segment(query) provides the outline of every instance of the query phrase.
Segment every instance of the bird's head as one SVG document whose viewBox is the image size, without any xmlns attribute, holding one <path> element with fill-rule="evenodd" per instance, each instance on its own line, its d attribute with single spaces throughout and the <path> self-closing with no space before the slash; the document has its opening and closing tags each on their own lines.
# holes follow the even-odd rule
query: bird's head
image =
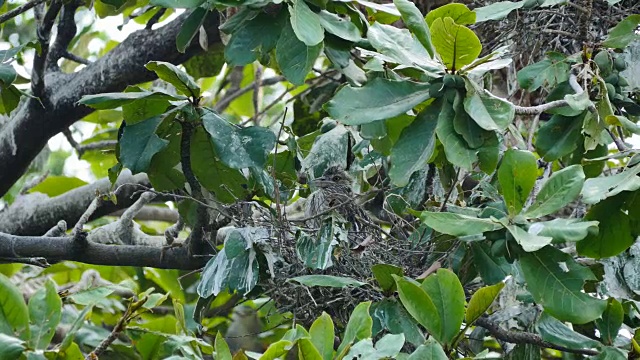
<svg viewBox="0 0 640 360">
<path fill-rule="evenodd" d="M 327 168 L 321 177 L 314 179 L 311 183 L 316 186 L 320 188 L 328 188 L 337 186 L 350 188 L 352 183 L 352 179 L 347 172 L 343 170 L 340 166 L 332 166 Z"/>
</svg>

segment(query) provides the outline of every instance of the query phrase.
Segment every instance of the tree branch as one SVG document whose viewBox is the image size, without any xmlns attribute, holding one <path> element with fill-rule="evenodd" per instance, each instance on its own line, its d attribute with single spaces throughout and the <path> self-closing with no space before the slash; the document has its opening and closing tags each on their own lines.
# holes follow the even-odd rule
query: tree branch
<svg viewBox="0 0 640 360">
<path fill-rule="evenodd" d="M 12 10 L 8 11 L 4 14 L 0 15 L 0 24 L 1 24 L 12 18 L 13 18 L 23 13 L 44 2 L 46 0 L 34 0 L 27 2 L 27 3 L 15 8 Z"/>
<path fill-rule="evenodd" d="M 565 352 L 586 355 L 598 355 L 598 351 L 587 349 L 572 349 L 545 341 L 537 334 L 525 332 L 504 330 L 497 324 L 484 317 L 476 319 L 476 325 L 480 326 L 488 330 L 495 338 L 509 343 L 518 344 L 530 344 L 545 348 L 556 349 Z"/>
<path fill-rule="evenodd" d="M 147 70 L 143 65 L 152 60 L 165 61 L 177 64 L 185 61 L 202 50 L 197 43 L 189 47 L 184 55 L 176 50 L 175 39 L 189 13 L 185 13 L 166 25 L 154 30 L 140 30 L 131 34 L 128 38 L 104 56 L 77 72 L 70 74 L 65 74 L 57 71 L 45 73 L 46 87 L 41 101 L 47 105 L 47 109 L 43 109 L 38 99 L 24 97 L 9 122 L 0 129 L 0 196 L 4 195 L 13 184 L 21 177 L 37 154 L 43 149 L 49 139 L 94 110 L 76 103 L 83 95 L 122 91 L 126 86 L 156 79 L 155 73 Z M 211 14 L 205 21 L 204 25 L 210 43 L 220 42 L 218 29 L 219 21 L 217 14 Z"/>
<path fill-rule="evenodd" d="M 119 245 L 104 245 L 88 241 L 81 245 L 74 241 L 72 237 L 49 237 L 17 236 L 4 233 L 0 233 L 0 257 L 7 258 L 45 258 L 51 263 L 67 260 L 97 265 L 120 266 L 131 266 L 189 270 L 202 268 L 208 262 L 208 257 L 192 257 L 188 255 L 186 247 L 179 247 L 167 248 L 147 246 Z"/>
</svg>

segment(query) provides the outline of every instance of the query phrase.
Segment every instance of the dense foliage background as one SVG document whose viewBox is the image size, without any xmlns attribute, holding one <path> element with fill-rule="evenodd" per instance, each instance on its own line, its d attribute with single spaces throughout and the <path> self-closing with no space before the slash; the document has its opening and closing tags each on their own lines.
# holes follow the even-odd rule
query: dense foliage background
<svg viewBox="0 0 640 360">
<path fill-rule="evenodd" d="M 567 0 L 391 2 L 304 0 L 188 0 L 0 1 L 0 247 L 0 359 L 215 359 L 276 358 L 330 359 L 567 358 L 626 359 L 640 356 L 638 292 L 640 217 L 640 102 L 640 5 L 632 0 Z M 334 165 L 346 169 L 353 179 L 353 205 L 365 208 L 372 217 L 360 220 L 382 238 L 353 241 L 351 224 L 336 206 L 319 214 L 305 213 L 305 201 L 315 189 L 312 182 Z"/>
</svg>

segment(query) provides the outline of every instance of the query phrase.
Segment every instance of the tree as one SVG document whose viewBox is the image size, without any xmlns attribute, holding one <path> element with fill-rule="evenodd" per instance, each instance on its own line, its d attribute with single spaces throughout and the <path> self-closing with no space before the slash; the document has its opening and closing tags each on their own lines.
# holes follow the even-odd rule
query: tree
<svg viewBox="0 0 640 360">
<path fill-rule="evenodd" d="M 181 0 L 66 2 L 33 0 L 19 5 L 1 2 L 0 23 L 11 47 L 0 51 L 0 112 L 7 114 L 0 129 L 0 261 L 0 358 L 46 357 L 51 358 L 229 358 L 244 358 L 241 349 L 265 352 L 260 358 L 274 359 L 287 354 L 304 358 L 430 358 L 483 357 L 493 348 L 507 357 L 558 357 L 561 353 L 622 359 L 637 353 L 636 240 L 640 234 L 640 166 L 632 135 L 640 135 L 637 71 L 640 16 L 633 1 L 526 1 L 450 4 L 433 8 L 405 0 L 386 3 L 295 0 L 280 3 L 267 0 L 225 1 Z M 320 214 L 302 214 L 315 180 L 336 165 L 353 175 L 356 195 L 345 200 L 372 213 L 355 224 L 332 202 Z M 113 16 L 139 23 L 141 28 L 119 44 L 92 28 L 91 16 Z M 90 162 L 93 182 L 63 175 L 62 164 L 75 155 Z M 506 27 L 551 15 L 531 48 L 532 30 L 519 37 Z M 74 153 L 47 150 L 47 141 L 63 132 Z M 106 39 L 104 48 L 94 53 L 87 44 L 96 39 Z M 260 334 L 264 346 L 236 341 Z M 351 235 L 363 226 L 382 238 Z M 574 21 L 577 34 L 566 32 L 564 21 Z M 501 346 L 479 341 L 487 336 Z"/>
</svg>

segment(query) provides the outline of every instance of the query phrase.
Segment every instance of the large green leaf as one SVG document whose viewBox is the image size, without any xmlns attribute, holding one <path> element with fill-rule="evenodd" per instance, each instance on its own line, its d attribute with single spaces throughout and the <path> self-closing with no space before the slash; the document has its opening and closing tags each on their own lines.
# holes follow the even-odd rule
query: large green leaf
<svg viewBox="0 0 640 360">
<path fill-rule="evenodd" d="M 609 33 L 609 34 L 602 44 L 605 47 L 623 49 L 627 47 L 631 43 L 639 39 L 640 39 L 640 34 L 638 34 L 637 30 L 640 23 L 640 14 L 634 14 L 629 16 L 617 24 Z"/>
<path fill-rule="evenodd" d="M 465 296 L 463 287 L 455 274 L 448 269 L 440 268 L 436 273 L 429 276 L 424 280 L 421 286 L 433 303 L 440 321 L 441 326 L 440 331 L 431 332 L 435 339 L 446 345 L 451 345 L 459 332 L 462 323 L 464 319 L 465 309 Z"/>
<path fill-rule="evenodd" d="M 443 145 L 445 154 L 448 161 L 454 165 L 459 166 L 470 171 L 473 169 L 474 164 L 478 159 L 476 150 L 469 148 L 464 138 L 455 131 L 454 122 L 455 114 L 454 110 L 449 102 L 443 101 L 438 120 L 436 131 L 438 138 Z"/>
<path fill-rule="evenodd" d="M 180 147 L 181 145 L 181 126 L 178 122 L 173 122 L 170 127 L 162 128 L 157 131 L 158 135 L 163 139 L 169 141 L 169 145 L 152 157 L 148 170 L 146 171 L 155 190 L 160 191 L 169 191 L 183 188 L 186 180 L 181 170 L 181 166 L 177 166 L 181 161 Z M 192 152 L 192 167 L 193 165 L 193 158 L 196 154 Z"/>
<path fill-rule="evenodd" d="M 310 9 L 304 0 L 293 0 L 293 6 L 289 6 L 290 22 L 297 38 L 309 47 L 315 46 L 321 43 L 324 38 L 324 31 L 321 25 L 319 16 Z"/>
<path fill-rule="evenodd" d="M 333 249 L 338 243 L 334 235 L 334 230 L 336 225 L 333 220 L 334 218 L 330 216 L 322 222 L 316 238 L 303 233 L 297 234 L 296 245 L 296 252 L 300 260 L 308 267 L 312 269 L 319 269 L 323 270 L 333 266 Z"/>
<path fill-rule="evenodd" d="M 266 128 L 255 126 L 240 128 L 231 124 L 213 111 L 207 110 L 202 117 L 202 121 L 205 129 L 208 133 L 213 144 L 217 155 L 223 163 L 232 168 L 237 169 L 252 167 L 262 167 L 265 163 L 268 155 L 275 145 L 276 137 L 274 133 Z"/>
<path fill-rule="evenodd" d="M 169 101 L 186 100 L 186 97 L 179 95 L 173 95 L 158 91 L 148 92 L 150 91 L 141 91 L 139 92 L 105 93 L 101 94 L 83 96 L 78 103 L 99 110 L 116 108 L 130 103 L 135 101 L 144 99 L 148 100 Z"/>
<path fill-rule="evenodd" d="M 445 360 L 449 359 L 441 345 L 433 339 L 429 339 L 425 344 L 419 346 L 406 360 Z"/>
<path fill-rule="evenodd" d="M 536 251 L 544 247 L 552 242 L 553 238 L 534 234 L 528 232 L 521 227 L 517 225 L 508 225 L 507 228 L 508 230 L 519 245 L 527 252 L 531 252 Z"/>
<path fill-rule="evenodd" d="M 614 256 L 629 248 L 635 242 L 635 236 L 632 235 L 631 222 L 631 218 L 626 212 L 621 209 L 621 201 L 622 195 L 605 200 L 593 206 L 585 216 L 585 220 L 594 220 L 599 222 L 597 233 L 590 233 L 581 241 L 576 244 L 576 248 L 579 254 L 597 259 Z"/>
<path fill-rule="evenodd" d="M 122 136 L 119 142 L 120 152 L 120 160 L 123 165 L 131 170 L 134 174 L 147 171 L 152 158 L 157 153 L 166 147 L 169 143 L 169 141 L 162 139 L 156 135 L 155 131 L 163 120 L 161 116 L 157 116 L 130 126 L 125 126 Z"/>
<path fill-rule="evenodd" d="M 422 69 L 430 75 L 435 76 L 442 72 L 441 65 L 434 61 L 422 44 L 405 29 L 400 29 L 393 26 L 375 23 L 368 29 L 367 38 L 375 49 L 382 55 L 381 59 L 387 62 L 391 62 L 413 68 L 418 67 Z"/>
<path fill-rule="evenodd" d="M 441 107 L 444 101 L 435 101 L 420 112 L 409 126 L 403 129 L 400 137 L 391 150 L 389 176 L 393 184 L 401 187 L 407 185 L 412 174 L 416 171 L 424 168 L 432 155 L 435 147 L 435 132 Z"/>
<path fill-rule="evenodd" d="M 511 12 L 520 8 L 524 5 L 526 0 L 514 2 L 510 1 L 502 1 L 493 3 L 485 6 L 473 9 L 476 14 L 476 22 L 480 23 L 481 22 L 492 20 L 499 20 L 504 18 Z"/>
<path fill-rule="evenodd" d="M 567 219 L 557 218 L 550 221 L 533 223 L 529 228 L 528 232 L 537 235 L 552 237 L 554 243 L 576 242 L 583 239 L 590 234 L 598 234 L 598 221 L 582 221 L 582 219 Z"/>
<path fill-rule="evenodd" d="M 394 0 L 394 3 L 400 12 L 404 23 L 407 27 L 416 37 L 427 51 L 430 57 L 434 58 L 435 54 L 431 39 L 430 31 L 420 11 L 413 2 L 406 0 Z"/>
<path fill-rule="evenodd" d="M 581 165 L 571 165 L 553 174 L 543 185 L 534 202 L 526 211 L 524 215 L 530 218 L 537 218 L 551 214 L 561 209 L 578 197 L 585 181 L 585 175 Z"/>
<path fill-rule="evenodd" d="M 429 91 L 430 85 L 406 81 L 396 81 L 377 77 L 362 87 L 357 88 L 349 86 L 343 88 L 324 106 L 331 117 L 347 125 L 359 125 L 390 118 L 404 113 L 431 97 Z"/>
<path fill-rule="evenodd" d="M 280 69 L 289 82 L 295 85 L 302 85 L 307 75 L 311 70 L 322 49 L 322 44 L 319 43 L 313 46 L 309 46 L 297 38 L 292 27 L 287 23 L 281 34 L 276 46 L 276 60 Z M 298 1 L 303 2 L 303 0 Z"/>
<path fill-rule="evenodd" d="M 601 319 L 596 319 L 595 323 L 600 333 L 601 338 L 607 345 L 612 345 L 617 337 L 620 329 L 623 323 L 625 313 L 624 312 L 622 304 L 614 298 L 609 298 L 607 302 L 608 304 L 606 309 L 602 315 Z"/>
<path fill-rule="evenodd" d="M 215 350 L 217 357 L 217 359 L 224 360 L 232 360 L 232 355 L 231 353 L 228 345 L 224 339 L 221 335 L 221 332 L 217 332 L 214 345 Z"/>
<path fill-rule="evenodd" d="M 473 294 L 469 302 L 465 316 L 465 320 L 468 326 L 471 324 L 487 311 L 494 301 L 505 284 L 502 282 L 497 283 L 497 284 L 480 288 Z"/>
<path fill-rule="evenodd" d="M 544 85 L 552 87 L 567 80 L 570 68 L 561 56 L 556 56 L 527 66 L 518 71 L 517 76 L 520 87 L 529 91 L 534 91 Z"/>
<path fill-rule="evenodd" d="M 399 267 L 393 265 L 380 263 L 372 266 L 372 272 L 381 289 L 385 292 L 391 292 L 396 290 L 396 284 L 393 275 L 402 276 L 403 274 L 403 269 Z"/>
<path fill-rule="evenodd" d="M 421 221 L 438 232 L 458 237 L 463 236 L 474 235 L 503 228 L 501 223 L 488 219 L 477 218 L 465 215 L 447 212 L 437 212 L 423 211 L 420 216 Z"/>
<path fill-rule="evenodd" d="M 159 78 L 170 83 L 180 92 L 184 95 L 195 98 L 200 97 L 200 89 L 192 77 L 171 63 L 158 61 L 151 61 L 144 66 L 148 69 L 155 72 Z"/>
<path fill-rule="evenodd" d="M 551 343 L 564 346 L 570 349 L 580 350 L 592 348 L 599 348 L 602 344 L 595 340 L 574 331 L 560 321 L 554 318 L 548 314 L 543 312 L 538 321 L 536 327 L 543 339 Z"/>
<path fill-rule="evenodd" d="M 31 336 L 29 340 L 29 346 L 34 349 L 46 349 L 55 334 L 55 331 L 61 318 L 62 302 L 58 295 L 54 282 L 48 279 L 43 287 L 38 290 L 30 299 L 28 304 Z"/>
<path fill-rule="evenodd" d="M 502 282 L 511 272 L 511 266 L 503 256 L 493 254 L 487 245 L 479 242 L 472 242 L 470 245 L 474 263 L 476 268 L 482 279 L 485 283 L 490 285 Z M 506 253 L 506 241 L 502 239 L 503 247 Z"/>
<path fill-rule="evenodd" d="M 536 302 L 544 307 L 546 312 L 563 321 L 567 321 L 577 324 L 582 324 L 598 319 L 606 307 L 606 301 L 594 298 L 583 292 L 583 283 L 588 280 L 597 280 L 591 270 L 578 264 L 570 255 L 552 247 L 548 246 L 538 251 L 525 253 L 520 258 L 520 263 L 527 286 Z"/>
<path fill-rule="evenodd" d="M 21 293 L 4 274 L 0 274 L 0 334 L 4 334 L 18 337 L 24 340 L 28 340 L 30 336 L 29 319 L 29 312 Z"/>
<path fill-rule="evenodd" d="M 458 70 L 464 66 L 473 62 L 482 51 L 482 45 L 478 37 L 473 31 L 462 25 L 458 25 L 451 17 L 439 18 L 434 20 L 430 27 L 433 45 L 440 56 L 448 70 Z"/>
<path fill-rule="evenodd" d="M 370 313 L 374 321 L 374 336 L 381 331 L 386 330 L 390 333 L 395 334 L 402 334 L 406 337 L 407 341 L 417 346 L 424 343 L 425 338 L 416 321 L 395 298 L 386 298 L 372 305 Z M 394 288 L 397 286 L 394 279 Z"/>
<path fill-rule="evenodd" d="M 26 348 L 25 341 L 15 337 L 1 333 L 0 334 L 0 358 L 10 360 L 19 359 L 24 352 Z"/>
<path fill-rule="evenodd" d="M 464 108 L 471 118 L 481 127 L 486 130 L 493 131 L 502 131 L 506 130 L 513 120 L 515 115 L 515 106 L 510 102 L 504 99 L 499 98 L 478 86 L 470 80 L 465 78 L 467 93 L 464 102 Z"/>
<path fill-rule="evenodd" d="M 542 156 L 545 161 L 550 162 L 558 159 L 573 152 L 577 147 L 581 138 L 581 132 L 584 116 L 582 115 L 571 117 L 567 117 L 560 115 L 553 115 L 552 118 L 539 129 L 535 145 L 537 152 Z"/>
<path fill-rule="evenodd" d="M 31 189 L 30 192 L 38 192 L 46 194 L 50 197 L 54 197 L 62 194 L 75 188 L 86 185 L 88 183 L 76 177 L 56 176 L 48 176 L 46 179 Z"/>
<path fill-rule="evenodd" d="M 4 91 L 4 88 L 8 87 L 15 81 L 17 77 L 17 73 L 14 68 L 13 65 L 0 63 L 0 90 Z"/>
<path fill-rule="evenodd" d="M 338 356 L 343 355 L 352 343 L 372 337 L 372 328 L 373 322 L 371 317 L 369 314 L 369 309 L 371 305 L 370 301 L 367 302 L 363 302 L 357 305 L 350 316 L 349 321 L 344 332 L 343 339 L 337 350 Z"/>
<path fill-rule="evenodd" d="M 183 24 L 176 38 L 176 42 L 177 48 L 179 52 L 184 53 L 188 47 L 191 43 L 196 34 L 199 33 L 201 25 L 202 25 L 208 13 L 208 10 L 200 7 L 198 7 L 189 15 Z"/>
<path fill-rule="evenodd" d="M 585 181 L 582 191 L 583 201 L 588 204 L 595 204 L 602 200 L 613 196 L 625 191 L 634 191 L 640 188 L 640 177 L 636 175 L 640 173 L 640 163 L 634 166 L 614 175 L 604 176 L 589 179 Z"/>
<path fill-rule="evenodd" d="M 238 26 L 232 34 L 231 38 L 225 48 L 225 57 L 230 66 L 239 66 L 249 64 L 266 55 L 276 46 L 279 37 L 287 19 L 286 17 L 269 15 L 261 11 L 255 18 L 249 20 Z"/>
<path fill-rule="evenodd" d="M 332 319 L 327 313 L 323 312 L 321 316 L 316 319 L 310 327 L 309 332 L 311 338 L 310 340 L 321 355 L 323 360 L 329 360 L 333 359 L 335 329 Z"/>
<path fill-rule="evenodd" d="M 355 42 L 359 41 L 361 39 L 361 35 L 360 31 L 356 25 L 348 19 L 342 18 L 335 14 L 322 9 L 318 14 L 319 16 L 321 25 L 326 31 L 343 39 L 348 41 Z"/>
<path fill-rule="evenodd" d="M 4 114 L 8 115 L 17 107 L 20 101 L 21 95 L 22 97 L 22 92 L 13 85 L 6 88 L 1 89 L 0 94 L 0 114 Z"/>
<path fill-rule="evenodd" d="M 405 277 L 394 276 L 397 286 L 400 299 L 404 307 L 414 319 L 428 330 L 434 337 L 438 334 L 441 334 L 444 326 L 441 322 L 438 312 L 434 303 L 425 290 L 415 281 Z"/>
<path fill-rule="evenodd" d="M 530 194 L 535 184 L 537 177 L 537 162 L 535 157 L 531 152 L 522 150 L 510 149 L 505 152 L 502 162 L 498 171 L 498 179 L 500 183 L 500 189 L 503 196 L 509 213 L 512 217 L 520 213 Z"/>
</svg>

